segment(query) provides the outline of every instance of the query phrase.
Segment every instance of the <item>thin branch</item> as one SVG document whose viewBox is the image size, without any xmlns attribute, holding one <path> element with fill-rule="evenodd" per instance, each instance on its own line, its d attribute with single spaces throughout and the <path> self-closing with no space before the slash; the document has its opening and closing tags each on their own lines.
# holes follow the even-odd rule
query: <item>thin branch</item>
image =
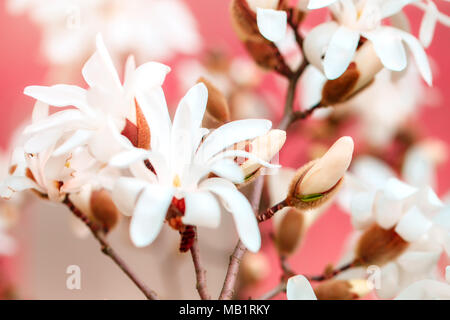
<svg viewBox="0 0 450 320">
<path fill-rule="evenodd" d="M 113 249 L 109 243 L 106 239 L 103 232 L 84 214 L 66 197 L 64 203 L 73 213 L 77 217 L 84 222 L 99 243 L 101 247 L 101 251 L 106 255 L 110 257 L 114 262 L 132 281 L 140 290 L 144 294 L 147 299 L 152 300 L 158 300 L 157 294 L 152 290 L 147 287 L 142 281 L 138 279 L 136 275 L 130 269 L 125 262 Z"/>
<path fill-rule="evenodd" d="M 246 251 L 246 248 L 243 243 L 239 240 L 232 255 L 230 257 L 230 262 L 227 271 L 222 290 L 219 297 L 220 300 L 231 300 L 234 295 L 234 291 L 237 278 L 241 261 Z M 252 208 L 256 214 L 259 210 L 259 206 L 261 198 L 263 186 L 264 186 L 264 176 L 259 176 L 254 183 L 254 187 L 253 192 L 251 196 L 251 201 Z"/>
<path fill-rule="evenodd" d="M 351 262 L 336 269 L 324 272 L 323 274 L 316 276 L 304 276 L 310 281 L 316 281 L 318 282 L 328 280 L 335 277 L 336 276 L 345 271 L 356 266 L 354 262 Z"/>
<path fill-rule="evenodd" d="M 202 300 L 210 300 L 211 297 L 208 291 L 207 286 L 206 271 L 201 263 L 199 250 L 198 243 L 198 234 L 196 230 L 195 231 L 196 235 L 193 244 L 190 249 L 191 254 L 195 270 L 196 276 L 196 288 Z"/>
<path fill-rule="evenodd" d="M 284 282 L 280 282 L 278 285 L 258 298 L 256 299 L 259 300 L 267 300 L 271 299 L 280 293 L 286 291 L 286 283 Z"/>
<path fill-rule="evenodd" d="M 284 200 L 276 204 L 270 208 L 269 208 L 265 211 L 259 214 L 258 213 L 257 219 L 259 223 L 263 222 L 272 218 L 275 213 L 287 206 L 289 206 L 285 198 Z"/>
</svg>

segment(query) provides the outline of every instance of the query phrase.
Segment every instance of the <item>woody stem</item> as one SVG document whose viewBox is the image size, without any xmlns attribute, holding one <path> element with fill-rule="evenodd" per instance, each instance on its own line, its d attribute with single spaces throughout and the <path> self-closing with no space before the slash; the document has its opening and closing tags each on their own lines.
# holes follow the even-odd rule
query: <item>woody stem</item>
<svg viewBox="0 0 450 320">
<path fill-rule="evenodd" d="M 207 286 L 206 271 L 201 263 L 197 237 L 199 236 L 196 230 L 195 231 L 196 235 L 193 244 L 190 249 L 191 254 L 195 270 L 196 276 L 196 282 L 197 280 L 196 288 L 202 300 L 210 300 L 211 297 L 208 291 Z"/>
<path fill-rule="evenodd" d="M 106 239 L 104 233 L 83 213 L 66 197 L 63 202 L 72 212 L 76 217 L 83 221 L 85 225 L 89 228 L 92 234 L 99 243 L 101 247 L 101 251 L 106 255 L 110 257 L 114 262 L 130 279 L 139 289 L 143 293 L 147 299 L 152 300 L 158 300 L 157 294 L 152 290 L 147 287 L 130 269 L 125 262 L 114 250 Z"/>
</svg>

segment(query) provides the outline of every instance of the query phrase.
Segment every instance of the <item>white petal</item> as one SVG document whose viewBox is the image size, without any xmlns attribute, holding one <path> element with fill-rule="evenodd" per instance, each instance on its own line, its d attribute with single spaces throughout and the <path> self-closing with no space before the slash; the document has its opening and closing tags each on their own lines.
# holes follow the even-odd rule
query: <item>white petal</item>
<svg viewBox="0 0 450 320">
<path fill-rule="evenodd" d="M 339 0 L 309 0 L 309 3 L 307 8 L 310 10 L 322 8 L 326 7 L 335 2 Z"/>
<path fill-rule="evenodd" d="M 251 206 L 247 199 L 237 189 L 232 183 L 226 180 L 218 178 L 213 178 L 203 181 L 198 188 L 208 190 L 220 197 L 224 206 L 233 216 L 240 239 L 249 251 L 256 252 L 260 249 L 261 243 L 261 239 L 257 221 Z"/>
<path fill-rule="evenodd" d="M 428 58 L 424 49 L 420 43 L 415 37 L 408 33 L 398 29 L 394 29 L 401 35 L 402 38 L 409 47 L 411 52 L 413 55 L 418 68 L 422 76 L 428 85 L 431 86 L 432 84 L 432 75 L 431 68 L 429 64 Z"/>
<path fill-rule="evenodd" d="M 170 72 L 170 68 L 163 64 L 156 62 L 148 62 L 138 67 L 133 75 L 133 84 L 135 88 L 144 92 L 147 92 L 148 90 L 158 86 L 162 86 L 164 82 L 166 75 Z"/>
<path fill-rule="evenodd" d="M 36 133 L 25 143 L 24 148 L 25 152 L 30 153 L 38 153 L 43 151 L 49 148 L 55 144 L 61 136 L 63 130 L 57 127 L 56 129 L 52 129 Z"/>
<path fill-rule="evenodd" d="M 78 130 L 60 146 L 54 151 L 53 156 L 58 156 L 68 152 L 86 143 L 92 135 L 94 131 L 86 130 Z"/>
<path fill-rule="evenodd" d="M 417 240 L 431 228 L 432 222 L 425 217 L 420 211 L 417 207 L 412 207 L 401 219 L 394 230 L 404 239 L 409 242 L 412 242 Z"/>
<path fill-rule="evenodd" d="M 8 199 L 11 195 L 11 191 L 14 192 L 20 192 L 29 189 L 34 189 L 41 190 L 32 180 L 26 177 L 16 176 L 10 176 L 5 179 L 3 183 L 6 187 L 4 190 L 2 187 L 2 192 L 1 196 L 4 198 Z"/>
<path fill-rule="evenodd" d="M 398 291 L 399 285 L 399 280 L 400 273 L 399 268 L 395 262 L 390 262 L 381 268 L 381 272 L 377 278 L 376 274 L 374 280 L 379 280 L 378 286 L 376 286 L 376 293 L 379 298 L 384 299 L 389 299 L 393 298 Z M 373 283 L 376 285 L 378 283 Z"/>
<path fill-rule="evenodd" d="M 323 65 L 322 58 L 326 51 L 328 45 L 339 26 L 336 22 L 332 21 L 321 24 L 314 28 L 309 32 L 305 38 L 303 45 L 303 50 L 307 59 L 312 65 L 323 72 Z"/>
<path fill-rule="evenodd" d="M 172 200 L 174 190 L 172 188 L 168 188 L 157 185 L 148 184 L 138 199 L 130 224 L 130 234 L 132 242 L 138 247 L 143 247 L 149 245 L 158 235 L 163 225 L 167 211 Z"/>
<path fill-rule="evenodd" d="M 60 111 L 54 114 L 43 120 L 31 125 L 27 126 L 24 130 L 24 134 L 30 134 L 56 127 L 57 126 L 65 126 L 65 129 L 71 128 L 74 124 L 78 124 L 83 118 L 79 110 L 71 109 Z"/>
<path fill-rule="evenodd" d="M 115 204 L 120 211 L 127 216 L 131 216 L 135 207 L 138 197 L 141 193 L 148 183 L 142 180 L 134 178 L 122 177 L 115 182 L 112 192 L 112 198 Z"/>
<path fill-rule="evenodd" d="M 83 67 L 82 72 L 84 78 L 87 84 L 91 87 L 98 87 L 102 89 L 107 91 L 114 90 L 121 90 L 121 84 L 117 72 L 115 68 L 112 60 L 105 46 L 102 38 L 100 34 L 98 34 L 96 40 L 96 45 L 97 49 L 95 53 L 90 57 Z"/>
<path fill-rule="evenodd" d="M 77 86 L 62 84 L 51 86 L 50 87 L 42 86 L 29 86 L 24 89 L 24 94 L 34 98 L 47 104 L 56 107 L 60 107 L 73 106 L 77 107 L 81 110 L 89 109 L 86 98 L 86 90 Z"/>
<path fill-rule="evenodd" d="M 270 41 L 275 42 L 282 40 L 285 37 L 287 29 L 287 15 L 285 11 L 269 9 L 257 8 L 257 24 L 260 32 L 264 37 Z"/>
<path fill-rule="evenodd" d="M 216 198 L 209 192 L 193 192 L 187 193 L 184 198 L 186 207 L 185 214 L 182 219 L 183 223 L 189 225 L 193 225 L 211 228 L 216 228 L 220 223 L 220 207 L 218 203 Z"/>
<path fill-rule="evenodd" d="M 374 204 L 375 198 L 375 193 L 369 192 L 359 192 L 354 195 L 351 201 L 351 205 L 352 223 L 355 228 L 360 229 L 366 228 L 372 224 L 374 220 L 373 211 Z"/>
<path fill-rule="evenodd" d="M 379 28 L 377 31 L 369 32 L 364 35 L 373 43 L 375 51 L 377 55 L 380 59 L 383 65 L 388 69 L 395 71 L 401 71 L 406 67 L 407 63 L 407 58 L 404 46 L 401 37 L 397 34 L 391 32 L 391 29 Z"/>
<path fill-rule="evenodd" d="M 408 251 L 403 254 L 397 259 L 398 264 L 405 270 L 411 273 L 418 275 L 425 274 L 429 274 L 437 265 L 441 252 L 425 251 Z"/>
<path fill-rule="evenodd" d="M 327 49 L 324 60 L 324 69 L 326 77 L 331 80 L 336 79 L 342 75 L 347 69 L 354 56 L 359 41 L 360 35 L 358 31 L 355 31 L 343 26 L 340 26 L 333 35 Z"/>
<path fill-rule="evenodd" d="M 403 200 L 411 196 L 416 193 L 418 189 L 407 184 L 403 182 L 396 178 L 390 178 L 386 183 L 383 189 L 386 195 L 387 195 L 393 199 L 399 200 Z"/>
<path fill-rule="evenodd" d="M 206 138 L 200 146 L 196 156 L 198 156 L 205 161 L 209 159 L 217 153 L 237 142 L 248 140 L 266 134 L 270 129 L 272 124 L 269 120 L 251 119 L 244 120 L 239 120 L 230 122 L 220 127 L 214 131 L 208 136 Z"/>
<path fill-rule="evenodd" d="M 436 4 L 432 1 L 428 1 L 424 16 L 423 16 L 419 34 L 419 38 L 422 43 L 424 47 L 428 47 L 431 43 L 434 33 L 438 17 L 439 12 Z"/>
<path fill-rule="evenodd" d="M 375 210 L 375 218 L 378 225 L 385 229 L 389 229 L 396 225 L 400 218 L 402 213 L 403 207 L 403 203 L 398 200 L 393 198 L 387 194 L 381 191 L 376 194 L 374 210 Z"/>
<path fill-rule="evenodd" d="M 272 164 L 259 158 L 253 154 L 245 151 L 239 150 L 228 150 L 223 152 L 222 152 L 213 157 L 209 162 L 210 163 L 215 163 L 218 159 L 227 158 L 231 158 L 238 157 L 247 158 L 265 167 L 269 168 L 273 168 L 273 169 L 281 167 L 281 166 L 276 164 Z"/>
<path fill-rule="evenodd" d="M 134 163 L 138 161 L 142 161 L 148 158 L 149 156 L 149 151 L 139 148 L 132 148 L 132 149 L 122 152 L 113 156 L 109 162 L 110 165 L 115 167 L 124 168 L 125 168 Z"/>
<path fill-rule="evenodd" d="M 38 100 L 35 104 L 33 109 L 32 116 L 32 123 L 35 123 L 39 121 L 43 120 L 48 117 L 49 113 L 49 105 L 43 102 Z"/>
<path fill-rule="evenodd" d="M 234 183 L 241 183 L 243 182 L 245 177 L 244 178 L 243 172 L 240 167 L 237 163 L 229 159 L 223 159 L 214 163 L 211 167 L 211 172 L 212 172 L 218 176 L 226 179 L 229 180 Z"/>
<path fill-rule="evenodd" d="M 407 5 L 413 2 L 418 1 L 416 0 L 391 0 L 387 1 L 382 1 L 381 10 L 382 16 L 383 18 L 388 17 L 389 17 L 398 13 Z"/>
<path fill-rule="evenodd" d="M 298 275 L 293 277 L 289 278 L 286 289 L 287 299 L 290 300 L 318 300 L 308 280 L 302 275 Z"/>
</svg>

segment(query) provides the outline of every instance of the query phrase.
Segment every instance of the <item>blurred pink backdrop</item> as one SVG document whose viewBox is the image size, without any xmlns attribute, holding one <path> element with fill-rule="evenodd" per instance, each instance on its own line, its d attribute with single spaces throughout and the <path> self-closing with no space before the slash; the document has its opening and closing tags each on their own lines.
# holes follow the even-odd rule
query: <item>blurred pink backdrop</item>
<svg viewBox="0 0 450 320">
<path fill-rule="evenodd" d="M 23 87 L 33 84 L 48 84 L 45 77 L 48 69 L 39 51 L 40 32 L 25 16 L 9 16 L 5 11 L 4 1 L 0 1 L 0 39 L 1 43 L 0 60 L 0 108 L 1 112 L 0 125 L 0 145 L 5 148 L 13 130 L 29 116 L 33 105 L 33 100 L 22 95 Z M 292 258 L 292 264 L 296 271 L 308 274 L 321 272 L 327 264 L 338 260 L 345 238 L 351 229 L 350 221 L 346 214 L 333 207 L 312 228 L 296 256 Z M 450 115 L 450 92 L 448 84 L 450 80 L 450 59 L 448 59 L 450 50 L 450 31 L 438 24 L 433 43 L 427 51 L 434 64 L 434 85 L 441 92 L 441 99 L 436 107 L 423 109 L 420 115 L 422 129 L 425 134 L 441 139 L 450 145 L 449 119 Z M 229 0 L 192 0 L 186 2 L 191 8 L 198 21 L 200 32 L 204 39 L 205 48 L 221 47 L 234 55 L 246 53 L 232 31 L 228 15 Z M 304 158 L 293 134 L 280 156 L 281 163 L 293 167 L 302 163 Z M 256 288 L 256 295 L 276 285 L 280 274 L 274 248 L 270 245 L 263 248 L 271 259 L 273 270 L 269 279 Z M 439 168 L 438 195 L 444 195 L 450 188 L 450 167 L 448 161 Z M 180 93 L 174 89 L 176 80 L 175 71 L 169 75 L 165 90 L 171 105 L 178 100 Z M 413 32 L 417 35 L 418 23 L 422 13 L 413 9 L 407 12 L 413 21 Z M 450 3 L 439 6 L 442 12 L 450 14 Z M 275 110 L 277 115 L 281 116 L 281 110 Z M 280 97 L 279 106 L 284 104 Z M 177 61 L 172 61 L 173 65 L 176 67 Z M 269 227 L 268 222 L 263 228 Z"/>
</svg>

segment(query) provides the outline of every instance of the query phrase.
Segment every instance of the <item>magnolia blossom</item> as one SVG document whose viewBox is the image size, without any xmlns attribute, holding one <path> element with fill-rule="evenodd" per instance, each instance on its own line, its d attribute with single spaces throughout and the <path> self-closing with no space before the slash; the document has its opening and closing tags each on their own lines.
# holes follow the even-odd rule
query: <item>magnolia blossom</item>
<svg viewBox="0 0 450 320">
<path fill-rule="evenodd" d="M 17 14 L 26 13 L 42 28 L 43 36 L 43 50 L 46 56 L 52 63 L 61 65 L 66 64 L 80 63 L 90 54 L 96 33 L 102 32 L 116 61 L 127 55 L 131 52 L 135 53 L 139 61 L 169 59 L 176 53 L 192 54 L 197 52 L 201 45 L 201 41 L 194 18 L 183 1 L 175 0 L 130 0 L 124 1 L 118 0 L 7 0 L 7 9 L 12 13 Z"/>
<path fill-rule="evenodd" d="M 384 19 L 398 14 L 409 1 L 401 1 L 379 0 L 374 1 L 358 0 L 341 0 L 337 1 L 326 2 L 335 20 L 321 24 L 309 32 L 304 43 L 305 54 L 310 62 L 325 73 L 327 79 L 335 79 L 341 76 L 347 69 L 354 57 L 360 41 L 364 38 L 371 42 L 378 57 L 386 68 L 395 71 L 402 71 L 407 66 L 407 55 L 405 50 L 404 43 L 409 47 L 421 74 L 426 82 L 431 86 L 432 78 L 431 71 L 425 51 L 419 41 L 409 33 L 393 26 L 381 25 Z"/>
<path fill-rule="evenodd" d="M 65 109 L 42 119 L 37 120 L 25 129 L 24 133 L 34 135 L 25 145 L 25 152 L 30 153 L 39 152 L 53 144 L 65 134 L 70 134 L 66 141 L 53 151 L 53 156 L 59 156 L 70 151 L 79 146 L 86 144 L 94 157 L 100 161 L 107 162 L 111 156 L 120 151 L 123 145 L 130 142 L 120 134 L 125 127 L 127 119 L 136 125 L 137 100 L 135 98 L 138 91 L 162 90 L 161 86 L 170 68 L 162 64 L 154 62 L 148 62 L 136 68 L 133 57 L 129 58 L 126 66 L 124 83 L 122 85 L 111 58 L 103 42 L 101 35 L 97 35 L 97 50 L 84 65 L 82 74 L 90 89 L 84 89 L 77 86 L 61 84 L 48 87 L 40 86 L 30 86 L 24 89 L 24 93 L 38 100 L 44 113 L 47 104 L 56 107 L 74 106 L 75 108 Z"/>
<path fill-rule="evenodd" d="M 151 146 L 150 151 L 133 147 L 111 159 L 111 165 L 129 167 L 134 176 L 133 178 L 122 177 L 118 180 L 113 192 L 113 198 L 118 208 L 128 215 L 132 215 L 130 230 L 131 238 L 135 245 L 141 247 L 150 244 L 157 236 L 165 220 L 168 209 L 173 204 L 179 212 L 182 224 L 216 228 L 220 222 L 220 207 L 216 197 L 220 199 L 222 204 L 233 215 L 240 238 L 250 251 L 258 251 L 260 246 L 260 235 L 255 216 L 249 202 L 237 189 L 233 183 L 242 183 L 245 177 L 240 167 L 230 157 L 244 157 L 258 161 L 266 166 L 271 165 L 242 150 L 223 150 L 232 146 L 238 142 L 256 138 L 267 133 L 271 126 L 271 122 L 266 120 L 244 120 L 229 122 L 208 134 L 209 130 L 200 127 L 206 107 L 208 92 L 204 84 L 200 83 L 191 89 L 181 101 L 177 110 L 172 124 L 163 95 L 144 95 L 138 97 L 152 133 Z M 146 166 L 142 160 L 148 160 Z M 210 173 L 218 177 L 209 177 Z"/>
<path fill-rule="evenodd" d="M 418 188 L 407 184 L 397 179 L 388 167 L 374 159 L 365 158 L 355 161 L 353 169 L 354 177 L 352 182 L 350 207 L 354 228 L 366 232 L 375 225 L 384 230 L 393 230 L 396 235 L 400 236 L 405 245 L 391 250 L 401 250 L 397 252 L 389 252 L 390 248 L 385 248 L 386 252 L 378 254 L 388 257 L 391 253 L 394 258 L 381 265 L 381 282 L 377 294 L 383 298 L 392 298 L 403 288 L 415 281 L 432 278 L 435 268 L 440 256 L 444 250 L 449 254 L 450 242 L 450 214 L 443 204 L 430 187 L 424 187 Z M 371 241 L 368 233 L 365 241 Z"/>
</svg>

